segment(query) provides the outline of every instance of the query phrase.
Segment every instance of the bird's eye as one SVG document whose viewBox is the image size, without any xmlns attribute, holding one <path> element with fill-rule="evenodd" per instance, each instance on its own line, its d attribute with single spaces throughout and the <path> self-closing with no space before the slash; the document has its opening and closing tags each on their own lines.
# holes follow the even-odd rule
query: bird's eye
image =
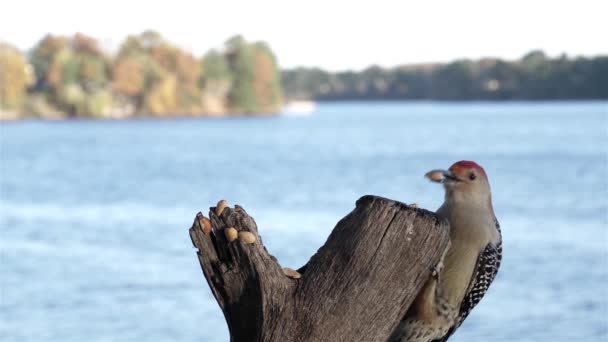
<svg viewBox="0 0 608 342">
<path fill-rule="evenodd" d="M 469 176 L 470 181 L 471 180 L 475 180 L 476 179 L 476 175 L 475 173 L 471 173 Z"/>
</svg>

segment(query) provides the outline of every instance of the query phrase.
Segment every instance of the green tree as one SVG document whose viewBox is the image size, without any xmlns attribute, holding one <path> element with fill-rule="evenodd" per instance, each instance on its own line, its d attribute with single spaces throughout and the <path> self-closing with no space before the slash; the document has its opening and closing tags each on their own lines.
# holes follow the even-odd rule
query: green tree
<svg viewBox="0 0 608 342">
<path fill-rule="evenodd" d="M 32 55 L 33 64 L 39 79 L 35 90 L 44 92 L 49 100 L 54 106 L 71 115 L 86 115 L 103 116 L 109 113 L 112 103 L 111 98 L 107 96 L 109 88 L 109 58 L 103 53 L 95 39 L 79 32 L 70 38 L 47 36 L 41 40 L 33 50 Z"/>
<path fill-rule="evenodd" d="M 59 77 L 59 66 L 53 66 L 56 62 L 57 55 L 69 48 L 68 39 L 60 36 L 46 35 L 36 45 L 31 53 L 30 60 L 34 68 L 36 80 L 36 90 L 43 91 L 47 89 L 49 75 L 54 72 L 57 80 Z M 53 67 L 56 69 L 51 71 Z"/>
<path fill-rule="evenodd" d="M 230 38 L 225 44 L 226 48 L 226 57 L 231 75 L 231 87 L 228 95 L 228 99 L 231 109 L 236 112 L 245 113 L 275 112 L 279 110 L 282 103 L 282 89 L 281 80 L 275 56 L 267 44 L 260 42 L 249 44 L 241 35 Z"/>
<path fill-rule="evenodd" d="M 216 50 L 210 50 L 201 60 L 199 84 L 201 88 L 205 88 L 209 86 L 210 83 L 217 82 L 229 82 L 231 78 L 231 75 L 228 63 L 224 56 Z"/>
<path fill-rule="evenodd" d="M 200 75 L 198 83 L 202 93 L 202 110 L 211 114 L 219 114 L 227 111 L 227 99 L 228 93 L 231 87 L 232 77 L 228 63 L 224 55 L 215 50 L 211 50 L 200 60 Z"/>
<path fill-rule="evenodd" d="M 226 43 L 226 53 L 231 73 L 232 85 L 228 95 L 228 99 L 231 110 L 241 113 L 254 113 L 258 111 L 258 105 L 256 100 L 256 96 L 253 84 L 255 72 L 254 51 L 241 36 L 236 36 L 229 39 Z"/>
<path fill-rule="evenodd" d="M 433 87 L 432 89 L 434 98 L 445 100 L 467 100 L 474 99 L 476 94 L 475 75 L 475 69 L 472 62 L 468 60 L 459 60 L 440 67 L 432 76 Z"/>
</svg>

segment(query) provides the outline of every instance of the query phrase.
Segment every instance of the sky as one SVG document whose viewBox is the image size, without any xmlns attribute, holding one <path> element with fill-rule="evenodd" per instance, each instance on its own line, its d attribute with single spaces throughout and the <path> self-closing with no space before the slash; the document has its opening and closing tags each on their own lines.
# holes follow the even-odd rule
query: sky
<svg viewBox="0 0 608 342">
<path fill-rule="evenodd" d="M 176 0 L 166 1 L 106 0 L 102 1 L 38 0 L 0 0 L 0 41 L 6 41 L 25 51 L 29 49 L 47 33 L 67 35 L 80 32 L 96 37 L 107 51 L 114 52 L 127 35 L 153 29 L 178 46 L 201 56 L 211 48 L 221 47 L 226 39 L 240 33 L 248 40 L 265 40 L 275 52 L 282 67 L 313 66 L 335 71 L 351 69 L 358 70 L 374 64 L 387 67 L 405 64 L 449 61 L 462 58 L 496 57 L 513 60 L 534 49 L 541 49 L 551 56 L 562 54 L 591 56 L 608 53 L 608 0 L 547 1 L 543 0 L 511 1 L 470 0 L 364 1 L 311 0 L 303 1 L 270 0 L 258 1 L 213 0 L 197 1 Z"/>
</svg>

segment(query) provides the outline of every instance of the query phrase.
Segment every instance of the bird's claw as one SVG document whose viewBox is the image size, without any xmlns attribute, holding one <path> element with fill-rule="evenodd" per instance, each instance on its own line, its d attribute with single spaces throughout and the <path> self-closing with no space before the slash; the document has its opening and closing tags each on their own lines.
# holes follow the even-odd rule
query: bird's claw
<svg viewBox="0 0 608 342">
<path fill-rule="evenodd" d="M 438 264 L 431 267 L 431 277 L 432 277 L 436 280 L 440 279 L 439 278 L 439 274 L 443 268 L 443 262 L 439 262 Z"/>
<path fill-rule="evenodd" d="M 436 279 L 438 278 L 439 272 L 438 268 L 434 266 L 431 269 L 431 276 Z"/>
</svg>

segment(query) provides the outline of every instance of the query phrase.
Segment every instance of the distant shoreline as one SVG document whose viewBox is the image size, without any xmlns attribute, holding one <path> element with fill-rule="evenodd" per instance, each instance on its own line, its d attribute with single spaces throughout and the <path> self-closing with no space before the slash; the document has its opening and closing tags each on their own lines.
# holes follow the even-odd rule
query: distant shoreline
<svg viewBox="0 0 608 342">
<path fill-rule="evenodd" d="M 248 114 L 242 113 L 238 114 L 234 113 L 219 115 L 187 115 L 189 114 L 160 116 L 156 115 L 139 115 L 124 117 L 105 117 L 101 118 L 80 116 L 57 118 L 26 116 L 13 116 L 8 118 L 4 116 L 0 109 L 0 123 L 6 123 L 27 121 L 56 122 L 72 121 L 74 122 L 105 121 L 109 122 L 116 121 L 132 122 L 149 121 L 197 120 L 201 119 L 206 120 L 254 119 L 268 119 L 286 116 L 291 116 L 284 112 L 280 112 L 269 114 Z M 571 100 L 567 99 L 551 100 L 531 100 L 527 99 L 509 100 L 407 100 L 395 99 L 361 100 L 354 99 L 350 100 L 334 100 L 314 101 L 316 107 L 327 105 L 338 105 L 342 104 L 363 105 L 398 104 L 457 105 L 482 105 L 486 104 L 491 105 L 501 104 L 508 105 L 550 105 L 561 104 L 565 105 L 592 104 L 606 104 L 608 114 L 608 99 L 599 99 L 583 100 L 577 99 Z"/>
<path fill-rule="evenodd" d="M 4 122 L 27 121 L 46 121 L 50 122 L 73 121 L 120 121 L 159 120 L 190 119 L 204 119 L 219 120 L 235 118 L 270 118 L 282 115 L 279 112 L 275 113 L 249 114 L 245 113 L 235 113 L 216 115 L 218 114 L 176 114 L 166 115 L 140 114 L 129 116 L 119 117 L 107 116 L 103 117 L 83 116 L 68 116 L 58 117 L 26 115 L 21 115 L 6 117 L 0 109 L 0 123 Z"/>
</svg>

